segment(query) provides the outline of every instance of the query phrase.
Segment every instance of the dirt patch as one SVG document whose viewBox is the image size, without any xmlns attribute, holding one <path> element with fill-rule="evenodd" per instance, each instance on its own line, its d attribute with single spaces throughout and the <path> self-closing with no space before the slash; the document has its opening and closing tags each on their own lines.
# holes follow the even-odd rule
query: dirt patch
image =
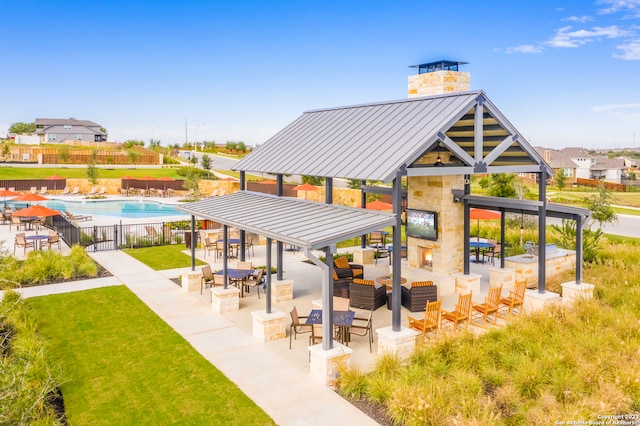
<svg viewBox="0 0 640 426">
<path fill-rule="evenodd" d="M 366 400 L 362 399 L 347 398 L 343 396 L 345 399 L 361 411 L 378 423 L 383 426 L 394 426 L 395 424 L 387 414 L 383 406 Z"/>
</svg>

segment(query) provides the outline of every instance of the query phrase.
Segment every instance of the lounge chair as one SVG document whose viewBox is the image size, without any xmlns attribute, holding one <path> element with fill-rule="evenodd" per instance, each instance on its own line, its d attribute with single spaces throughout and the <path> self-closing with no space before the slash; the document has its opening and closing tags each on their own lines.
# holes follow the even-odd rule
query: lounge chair
<svg viewBox="0 0 640 426">
<path fill-rule="evenodd" d="M 75 215 L 66 210 L 62 212 L 66 218 L 72 221 L 83 221 L 92 220 L 92 216 L 88 215 Z"/>
<path fill-rule="evenodd" d="M 67 185 L 67 187 L 65 187 L 63 191 L 62 191 L 60 195 L 69 195 L 70 193 L 70 189 Z"/>
<path fill-rule="evenodd" d="M 42 195 L 46 195 L 47 193 L 47 188 L 46 186 L 42 186 L 39 194 Z"/>
<path fill-rule="evenodd" d="M 105 186 L 102 186 L 100 189 L 100 191 L 95 194 L 97 195 L 106 195 L 106 190 Z"/>
<path fill-rule="evenodd" d="M 79 186 L 75 186 L 73 190 L 69 195 L 79 195 Z"/>
<path fill-rule="evenodd" d="M 37 192 L 37 187 L 31 187 L 30 189 L 30 193 L 32 194 L 36 194 Z"/>
</svg>

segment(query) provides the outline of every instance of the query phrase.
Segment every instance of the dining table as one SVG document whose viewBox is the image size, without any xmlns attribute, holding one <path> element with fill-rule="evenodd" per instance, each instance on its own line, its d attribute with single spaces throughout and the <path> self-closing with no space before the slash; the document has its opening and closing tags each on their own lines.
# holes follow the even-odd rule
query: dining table
<svg viewBox="0 0 640 426">
<path fill-rule="evenodd" d="M 484 259 L 480 260 L 480 252 L 482 251 L 484 258 L 484 253 L 486 250 L 494 247 L 494 245 L 488 242 L 478 241 L 470 241 L 469 246 L 475 250 L 475 256 L 476 260 L 475 263 L 484 263 Z"/>
<path fill-rule="evenodd" d="M 241 297 L 243 297 L 244 287 L 242 284 L 247 278 L 258 273 L 258 271 L 253 269 L 242 269 L 228 268 L 227 273 L 228 279 L 237 287 L 241 290 Z M 223 275 L 225 270 L 221 270 L 214 273 L 216 275 Z"/>
<path fill-rule="evenodd" d="M 34 246 L 35 250 L 39 250 L 39 247 L 41 247 L 42 241 L 47 240 L 50 236 L 46 234 L 42 234 L 40 235 L 31 235 L 25 236 L 25 240 L 34 242 Z"/>
<path fill-rule="evenodd" d="M 228 238 L 227 241 L 229 253 L 228 252 L 228 257 L 232 258 L 236 257 L 237 258 L 238 256 L 239 248 L 241 240 L 238 238 Z M 218 239 L 217 242 L 219 244 L 224 244 L 224 239 Z M 235 250 L 236 254 L 234 256 L 233 252 L 235 248 Z"/>
<path fill-rule="evenodd" d="M 341 343 L 346 344 L 349 340 L 348 329 L 353 323 L 355 316 L 355 311 L 350 310 L 346 311 L 332 311 L 333 325 L 339 328 L 339 332 Z M 312 309 L 305 322 L 307 324 L 322 324 L 322 309 Z"/>
</svg>

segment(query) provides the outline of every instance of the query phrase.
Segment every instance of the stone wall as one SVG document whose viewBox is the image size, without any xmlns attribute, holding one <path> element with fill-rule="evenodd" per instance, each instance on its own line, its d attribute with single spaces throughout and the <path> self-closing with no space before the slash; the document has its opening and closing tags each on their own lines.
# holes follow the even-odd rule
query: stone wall
<svg viewBox="0 0 640 426">
<path fill-rule="evenodd" d="M 407 239 L 407 247 L 408 263 L 410 267 L 417 267 L 421 264 L 420 255 L 420 247 L 428 247 L 433 249 L 433 272 L 449 275 L 463 271 L 464 251 L 463 247 L 464 235 L 463 204 L 453 202 L 452 189 L 460 189 L 464 187 L 464 176 L 440 176 L 436 177 L 408 177 L 408 208 L 413 209 L 436 211 L 438 215 L 438 237 L 437 241 L 426 240 L 409 237 Z"/>
</svg>

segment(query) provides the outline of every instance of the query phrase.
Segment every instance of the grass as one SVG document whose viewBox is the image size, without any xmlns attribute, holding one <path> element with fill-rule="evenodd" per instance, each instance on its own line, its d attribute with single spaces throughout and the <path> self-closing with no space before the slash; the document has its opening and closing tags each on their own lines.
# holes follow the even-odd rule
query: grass
<svg viewBox="0 0 640 426">
<path fill-rule="evenodd" d="M 52 168 L 5 167 L 0 168 L 0 180 L 25 179 L 43 179 L 54 174 L 59 175 L 68 179 L 87 179 L 86 168 L 62 168 L 58 167 Z M 168 176 L 175 179 L 183 179 L 185 178 L 177 174 L 177 168 L 155 168 L 151 169 L 141 168 L 129 168 L 109 169 L 99 165 L 99 179 L 118 179 L 124 176 L 130 176 L 134 178 L 138 178 L 146 176 L 157 177 Z"/>
<path fill-rule="evenodd" d="M 520 425 L 545 425 L 570 419 L 597 422 L 599 414 L 640 414 L 640 390 L 638 353 L 640 346 L 640 246 L 605 240 L 598 261 L 585 267 L 584 282 L 595 284 L 595 299 L 576 302 L 573 306 L 555 306 L 513 321 L 505 327 L 490 331 L 478 337 L 468 333 L 443 337 L 416 350 L 408 364 L 404 365 L 397 360 L 380 358 L 374 371 L 368 375 L 353 371 L 341 375 L 340 392 L 351 397 L 362 398 L 383 405 L 391 418 L 403 425 L 495 424 Z"/>
<path fill-rule="evenodd" d="M 131 249 L 124 249 L 123 251 L 137 260 L 143 263 L 154 270 L 161 270 L 182 268 L 191 266 L 191 257 L 182 252 L 186 248 L 181 244 L 177 245 L 170 245 Z M 195 266 L 204 265 L 207 263 L 196 258 Z"/>
<path fill-rule="evenodd" d="M 28 303 L 38 321 L 38 327 L 50 359 L 61 365 L 63 381 L 62 391 L 69 424 L 117 425 L 128 424 L 239 424 L 273 424 L 269 417 L 220 372 L 199 354 L 179 335 L 124 286 L 119 286 L 29 299 Z"/>
</svg>

